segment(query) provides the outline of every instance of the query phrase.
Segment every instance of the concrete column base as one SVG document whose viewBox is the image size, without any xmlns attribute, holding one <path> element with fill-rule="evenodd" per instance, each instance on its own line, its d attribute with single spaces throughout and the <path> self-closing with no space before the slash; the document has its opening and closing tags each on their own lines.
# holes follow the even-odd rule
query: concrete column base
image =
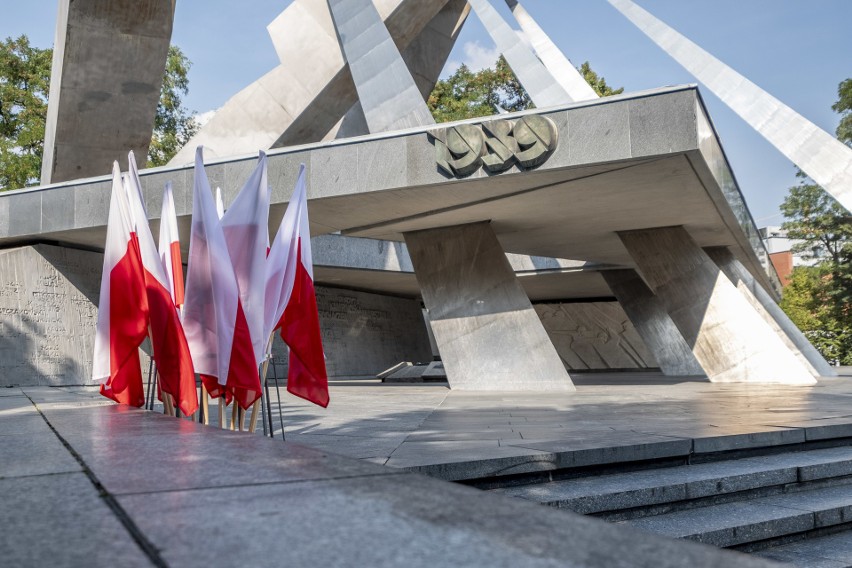
<svg viewBox="0 0 852 568">
<path fill-rule="evenodd" d="M 450 388 L 463 390 L 518 391 L 574 391 L 573 383 L 530 302 L 518 281 L 493 230 L 488 222 L 411 232 L 404 235 L 436 340 L 446 371 Z"/>
<path fill-rule="evenodd" d="M 695 242 L 683 227 L 667 227 L 623 232 L 619 236 L 648 285 L 662 303 L 711 381 L 798 384 L 815 384 L 814 378 L 715 263 Z"/>
<path fill-rule="evenodd" d="M 669 376 L 679 376 L 704 375 L 705 373 L 689 346 L 659 300 L 634 270 L 607 270 L 600 273 L 625 311 L 647 347 L 652 353 L 663 373 Z"/>
<path fill-rule="evenodd" d="M 726 247 L 712 247 L 704 250 L 737 287 L 754 308 L 814 376 L 831 377 L 837 376 L 836 372 L 784 312 L 763 287 Z"/>
</svg>

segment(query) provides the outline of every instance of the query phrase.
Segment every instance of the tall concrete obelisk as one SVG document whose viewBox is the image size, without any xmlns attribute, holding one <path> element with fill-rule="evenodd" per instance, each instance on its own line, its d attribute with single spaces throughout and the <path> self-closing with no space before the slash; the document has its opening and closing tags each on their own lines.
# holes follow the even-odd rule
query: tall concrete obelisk
<svg viewBox="0 0 852 568">
<path fill-rule="evenodd" d="M 700 81 L 788 158 L 833 196 L 847 209 L 852 211 L 852 150 L 780 101 L 630 0 L 607 0 L 658 45 Z"/>
<path fill-rule="evenodd" d="M 529 95 L 534 104 L 539 108 L 559 105 L 574 101 L 568 93 L 530 49 L 487 0 L 469 0 L 470 4 L 494 41 L 498 50 L 505 58 L 514 73 Z"/>
<path fill-rule="evenodd" d="M 520 3 L 516 0 L 505 0 L 523 32 L 530 41 L 533 48 L 543 64 L 574 101 L 592 100 L 599 97 L 574 66 Z"/>
</svg>

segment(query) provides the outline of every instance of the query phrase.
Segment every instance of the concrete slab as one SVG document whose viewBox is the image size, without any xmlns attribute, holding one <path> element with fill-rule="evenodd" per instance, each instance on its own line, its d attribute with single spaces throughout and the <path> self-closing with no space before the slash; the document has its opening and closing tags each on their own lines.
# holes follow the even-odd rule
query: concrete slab
<svg viewBox="0 0 852 568">
<path fill-rule="evenodd" d="M 0 548 L 3 552 L 3 564 L 7 566 L 44 566 L 76 568 L 80 566 L 116 566 L 139 567 L 154 566 L 106 504 L 88 478 L 81 472 L 56 475 L 0 479 L 0 500 L 4 504 L 0 509 Z M 0 451 L 4 462 L 8 457 L 5 444 Z"/>
<path fill-rule="evenodd" d="M 158 548 L 169 565 L 206 566 L 213 564 L 263 563 L 270 558 L 285 559 L 289 565 L 335 565 L 431 567 L 448 563 L 467 566 L 619 566 L 629 557 L 631 566 L 702 566 L 717 562 L 735 566 L 761 565 L 758 559 L 662 539 L 650 539 L 646 535 L 581 517 L 567 516 L 551 510 L 414 475 L 405 475 L 304 483 L 119 497 L 119 501 Z M 224 534 L 221 518 L 228 518 L 228 539 L 209 539 L 209 535 Z M 187 547 L 186 542 L 208 542 L 206 547 Z M 169 527 L 185 527 L 179 534 Z"/>
<path fill-rule="evenodd" d="M 67 440 L 92 470 L 106 489 L 113 494 L 120 494 L 301 481 L 312 479 L 375 475 L 387 475 L 388 471 L 369 463 L 360 462 L 297 445 L 274 444 L 258 436 L 210 428 L 184 420 L 170 420 L 146 411 L 118 412 L 112 406 L 77 409 L 73 411 L 46 410 L 45 414 L 63 438 Z M 172 473 L 162 478 L 156 473 L 164 470 Z M 246 468 L 245 464 L 251 455 L 252 468 Z M 158 456 L 154 462 L 150 459 L 152 455 Z"/>
</svg>

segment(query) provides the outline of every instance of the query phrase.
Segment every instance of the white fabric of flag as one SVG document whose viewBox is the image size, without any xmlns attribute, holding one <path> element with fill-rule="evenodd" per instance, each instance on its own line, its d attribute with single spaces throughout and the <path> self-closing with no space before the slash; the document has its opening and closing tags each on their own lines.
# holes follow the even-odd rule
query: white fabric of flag
<svg viewBox="0 0 852 568">
<path fill-rule="evenodd" d="M 234 338 L 234 330 L 239 300 L 239 290 L 222 228 L 219 221 L 212 193 L 203 164 L 203 147 L 198 147 L 196 154 L 193 193 L 192 221 L 184 309 L 184 327 L 196 372 L 216 377 L 219 384 L 225 385 L 227 381 Z"/>
<path fill-rule="evenodd" d="M 307 216 L 300 214 L 303 208 L 306 212 L 306 165 L 301 164 L 295 188 L 274 240 L 272 241 L 267 261 L 266 280 L 264 337 L 269 337 L 276 327 L 288 304 L 295 280 L 299 241 L 299 235 L 304 234 L 308 243 L 310 238 L 309 227 L 301 227 L 306 224 L 301 222 Z M 307 258 L 302 260 L 312 280 L 312 260 L 310 256 L 310 247 L 308 247 Z"/>
<path fill-rule="evenodd" d="M 264 305 L 267 247 L 269 240 L 268 222 L 269 212 L 269 201 L 266 153 L 260 152 L 256 167 L 220 221 L 232 262 L 239 289 L 240 299 L 250 333 L 256 364 L 260 364 L 265 356 L 266 339 L 269 335 L 264 335 Z"/>
</svg>

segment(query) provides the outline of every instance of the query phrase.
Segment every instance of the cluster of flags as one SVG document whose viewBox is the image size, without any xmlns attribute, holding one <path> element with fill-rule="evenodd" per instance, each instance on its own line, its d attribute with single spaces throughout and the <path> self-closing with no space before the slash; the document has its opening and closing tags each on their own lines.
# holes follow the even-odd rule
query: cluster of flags
<svg viewBox="0 0 852 568">
<path fill-rule="evenodd" d="M 267 178 L 267 158 L 261 151 L 257 166 L 225 213 L 218 187 L 215 199 L 203 166 L 202 147 L 196 152 L 190 244 L 185 286 L 172 187 L 168 183 L 164 190 L 158 248 L 151 233 L 134 156 L 130 152 L 128 172 L 122 176 L 117 161 L 114 166 L 94 355 L 93 379 L 101 384 L 101 394 L 121 403 L 141 407 L 145 400 L 138 346 L 150 337 L 153 358 L 160 376 L 159 391 L 171 396 L 184 415 L 192 415 L 198 408 L 195 374 L 199 374 L 207 393 L 248 410 L 262 395 L 258 369 L 268 355 L 273 334 L 277 330 L 290 348 L 287 391 L 326 408 L 329 402 L 327 380 L 313 281 L 304 164 L 300 169 L 297 185 L 275 238 L 270 244 L 268 226 L 270 191 Z"/>
</svg>

